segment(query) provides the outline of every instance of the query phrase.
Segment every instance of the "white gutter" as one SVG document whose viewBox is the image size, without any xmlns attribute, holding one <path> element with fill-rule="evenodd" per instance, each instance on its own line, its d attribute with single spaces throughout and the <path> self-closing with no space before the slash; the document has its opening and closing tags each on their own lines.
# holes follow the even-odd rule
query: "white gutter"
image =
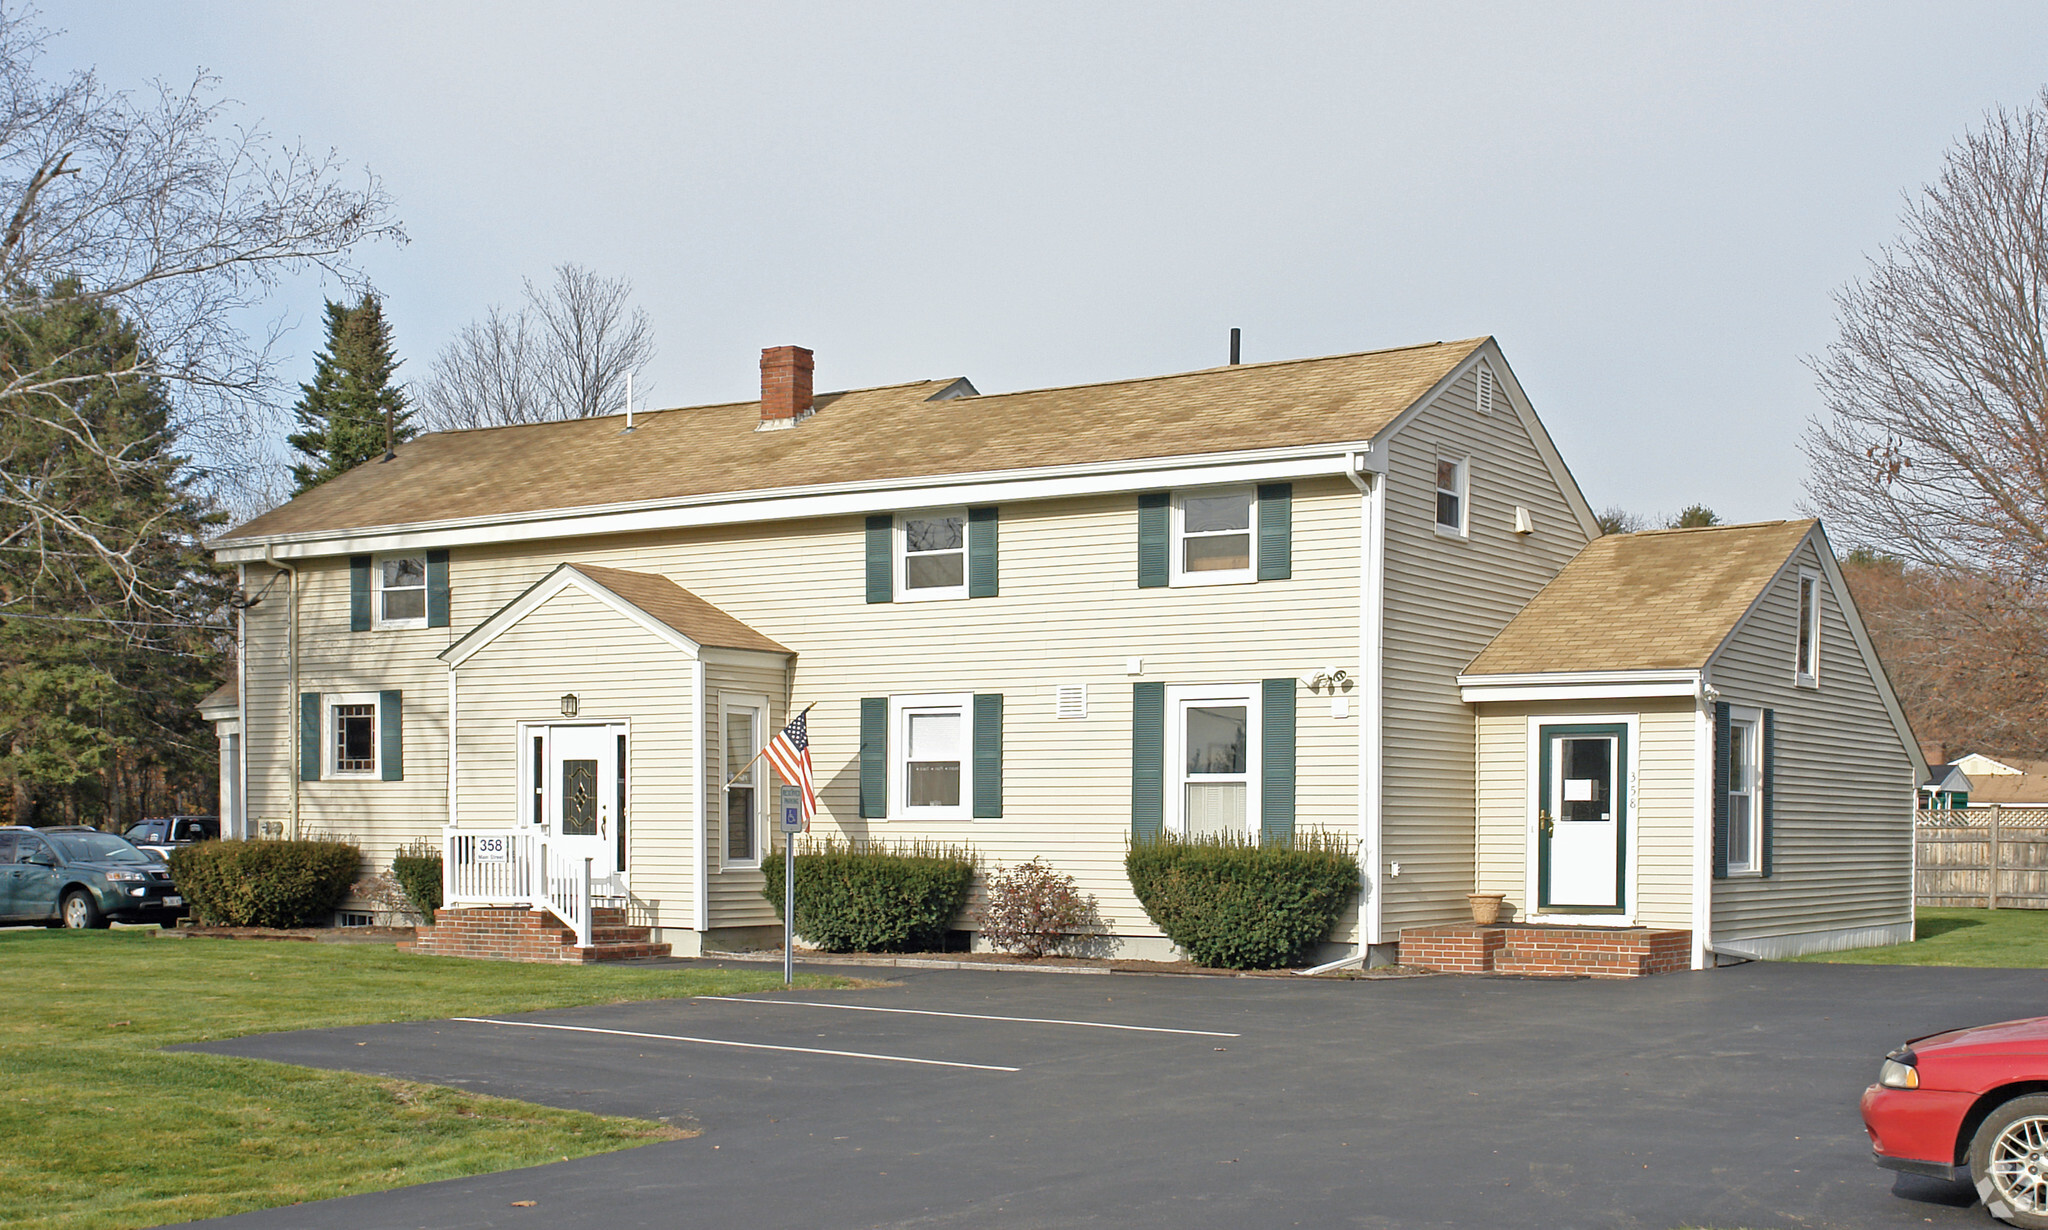
<svg viewBox="0 0 2048 1230">
<path fill-rule="evenodd" d="M 275 558 L 267 546 L 262 557 L 265 563 L 285 574 L 288 580 L 287 600 L 288 620 L 287 648 L 288 662 L 287 726 L 291 733 L 290 742 L 291 755 L 288 763 L 290 788 L 290 831 L 282 836 L 288 839 L 296 839 L 299 832 L 300 808 L 301 717 L 299 711 L 299 683 L 297 626 L 298 574 L 295 567 Z M 249 754 L 246 738 L 242 749 L 245 764 Z"/>
<path fill-rule="evenodd" d="M 236 643 L 237 655 L 237 759 L 236 770 L 237 786 L 235 839 L 249 839 L 248 790 L 248 773 L 249 747 L 251 742 L 248 715 L 247 656 L 247 607 L 239 607 L 237 611 Z M 246 565 L 237 565 L 238 594 L 246 597 L 248 581 Z"/>
<path fill-rule="evenodd" d="M 1383 798 L 1383 691 L 1385 478 L 1386 456 L 1384 449 L 1375 454 L 1347 453 L 1343 473 L 1361 493 L 1359 642 L 1360 648 L 1359 757 L 1359 859 L 1363 880 L 1360 903 L 1361 958 L 1369 957 L 1370 948 L 1383 942 L 1383 874 L 1381 865 Z"/>
<path fill-rule="evenodd" d="M 1713 894 L 1713 748 L 1714 728 L 1712 702 L 1719 695 L 1702 681 L 1695 695 L 1693 834 L 1692 956 L 1691 968 L 1698 970 L 1708 968 L 1714 948 L 1711 935 Z"/>
<path fill-rule="evenodd" d="M 1368 442 L 993 472 L 936 478 L 932 476 L 740 492 L 427 521 L 337 531 L 326 530 L 245 538 L 223 537 L 208 545 L 223 562 L 315 557 L 686 528 L 909 509 L 1102 494 L 1154 487 L 1181 487 L 1329 476 L 1385 467 L 1384 457 Z"/>
<path fill-rule="evenodd" d="M 691 783 L 695 805 L 688 810 L 694 817 L 692 842 L 695 856 L 695 876 L 693 908 L 695 927 L 700 937 L 708 928 L 708 843 L 707 828 L 710 820 L 706 768 L 707 749 L 706 664 L 700 656 L 691 662 L 693 698 L 691 747 L 692 751 Z"/>
<path fill-rule="evenodd" d="M 1698 695 L 1703 672 L 1695 669 L 1658 670 L 1471 675 L 1458 675 L 1461 698 L 1467 702 L 1500 701 L 1580 700 L 1655 697 L 1688 697 Z"/>
</svg>

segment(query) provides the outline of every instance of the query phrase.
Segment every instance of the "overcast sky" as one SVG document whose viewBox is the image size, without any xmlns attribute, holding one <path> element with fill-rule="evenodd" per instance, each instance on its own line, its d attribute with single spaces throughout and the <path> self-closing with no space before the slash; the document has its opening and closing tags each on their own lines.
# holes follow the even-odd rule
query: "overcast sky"
<svg viewBox="0 0 2048 1230">
<path fill-rule="evenodd" d="M 460 326 L 565 260 L 631 279 L 657 330 L 652 404 L 692 404 L 757 396 L 759 348 L 792 342 L 815 349 L 820 390 L 967 374 L 984 393 L 1167 373 L 1224 362 L 1229 327 L 1243 327 L 1247 362 L 1495 334 L 1592 503 L 1659 513 L 1701 500 L 1734 521 L 1796 515 L 1805 499 L 1798 435 L 1819 404 L 1803 360 L 1833 337 L 1833 295 L 1895 231 L 1903 193 L 1931 179 L 1948 144 L 1992 107 L 2027 104 L 2048 81 L 2048 4 L 1833 5 L 889 4 L 128 3 L 49 4 L 47 71 L 92 65 L 116 86 L 212 69 L 248 118 L 374 169 L 392 192 L 412 243 L 365 253 L 413 379 Z M 292 380 L 307 379 L 321 336 L 318 286 L 294 302 Z"/>
</svg>

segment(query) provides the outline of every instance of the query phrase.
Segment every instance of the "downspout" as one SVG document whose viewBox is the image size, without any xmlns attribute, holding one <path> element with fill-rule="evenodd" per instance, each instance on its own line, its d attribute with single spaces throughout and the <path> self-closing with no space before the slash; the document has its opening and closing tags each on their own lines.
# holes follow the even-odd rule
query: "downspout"
<svg viewBox="0 0 2048 1230">
<path fill-rule="evenodd" d="M 248 792 L 248 762 L 249 736 L 247 670 L 247 607 L 238 607 L 236 632 L 237 684 L 237 724 L 236 791 L 233 838 L 243 840 L 249 839 Z M 237 565 L 238 597 L 247 597 L 247 569 L 245 563 Z"/>
<path fill-rule="evenodd" d="M 1382 807 L 1385 474 L 1387 461 L 1383 445 L 1345 455 L 1345 476 L 1361 494 L 1359 646 L 1360 650 L 1359 745 L 1359 853 L 1363 878 L 1360 909 L 1361 957 L 1370 965 L 1374 948 L 1383 944 Z"/>
<path fill-rule="evenodd" d="M 286 707 L 291 753 L 288 762 L 290 789 L 290 831 L 282 836 L 292 839 L 298 837 L 300 816 L 300 723 L 298 711 L 299 683 L 299 660 L 297 630 L 298 575 L 295 567 L 276 558 L 274 544 L 265 544 L 264 563 L 288 576 L 287 606 L 288 616 L 288 687 Z M 248 751 L 245 739 L 243 755 L 246 762 Z"/>
<path fill-rule="evenodd" d="M 1707 681 L 1707 671 L 1702 669 L 1696 694 L 1694 769 L 1693 934 L 1692 968 L 1696 970 L 1710 968 L 1714 962 L 1715 948 L 1712 937 L 1713 899 L 1713 782 L 1714 762 L 1712 705 L 1720 694 Z"/>
</svg>

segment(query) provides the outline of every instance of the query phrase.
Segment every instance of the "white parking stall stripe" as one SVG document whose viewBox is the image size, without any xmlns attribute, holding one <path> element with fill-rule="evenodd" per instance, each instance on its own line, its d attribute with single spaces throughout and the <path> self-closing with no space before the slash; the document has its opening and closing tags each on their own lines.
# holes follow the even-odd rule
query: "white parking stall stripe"
<svg viewBox="0 0 2048 1230">
<path fill-rule="evenodd" d="M 1236 1033 L 1047 1018 L 1033 1018 L 926 1010 L 777 999 L 718 996 L 699 996 L 695 999 L 754 1004 L 809 1007 L 842 1010 L 917 1015 L 963 1019 L 1082 1027 L 1220 1038 L 1237 1038 L 1243 1036 Z"/>
<path fill-rule="evenodd" d="M 1017 1067 L 978 1064 L 903 1056 L 715 1039 L 678 1035 L 483 1018 L 451 1018 L 457 1022 L 487 1024 L 681 1042 L 715 1046 L 828 1056 L 1010 1073 L 1022 1071 Z"/>
</svg>

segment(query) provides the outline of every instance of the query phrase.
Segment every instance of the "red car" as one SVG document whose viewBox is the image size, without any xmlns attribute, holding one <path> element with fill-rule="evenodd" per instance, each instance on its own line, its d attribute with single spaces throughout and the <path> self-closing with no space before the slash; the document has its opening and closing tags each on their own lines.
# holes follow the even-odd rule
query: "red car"
<svg viewBox="0 0 2048 1230">
<path fill-rule="evenodd" d="M 1914 1040 L 1885 1058 L 1877 1083 L 1867 1088 L 1859 1105 L 1878 1165 L 1956 1182 L 1971 1178 L 1991 1215 L 2013 1225 L 2048 1230 L 2048 1016 L 1946 1032 Z"/>
</svg>

